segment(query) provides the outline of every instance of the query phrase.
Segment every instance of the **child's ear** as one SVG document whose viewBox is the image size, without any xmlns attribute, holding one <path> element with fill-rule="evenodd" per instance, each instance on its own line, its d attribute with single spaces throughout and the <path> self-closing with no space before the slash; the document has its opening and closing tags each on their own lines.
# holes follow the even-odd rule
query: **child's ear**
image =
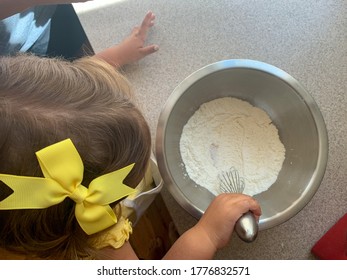
<svg viewBox="0 0 347 280">
<path fill-rule="evenodd" d="M 5 199 L 13 193 L 14 191 L 2 181 L 0 179 L 0 202 Z"/>
</svg>

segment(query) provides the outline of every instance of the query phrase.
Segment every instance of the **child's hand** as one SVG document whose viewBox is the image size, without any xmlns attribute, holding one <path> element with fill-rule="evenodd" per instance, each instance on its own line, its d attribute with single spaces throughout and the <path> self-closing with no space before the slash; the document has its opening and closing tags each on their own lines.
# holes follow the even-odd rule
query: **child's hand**
<svg viewBox="0 0 347 280">
<path fill-rule="evenodd" d="M 217 250 L 227 245 L 233 231 L 236 222 L 242 215 L 251 210 L 258 220 L 261 213 L 260 207 L 257 201 L 251 197 L 243 194 L 236 194 L 226 193 L 218 196 L 213 200 L 197 224 L 196 227 L 205 232 L 208 239 Z"/>
<path fill-rule="evenodd" d="M 157 45 L 151 45 L 145 46 L 145 42 L 147 38 L 147 34 L 149 30 L 154 24 L 155 15 L 152 12 L 148 12 L 142 22 L 141 26 L 135 27 L 130 35 L 126 38 L 119 44 L 105 50 L 95 55 L 101 58 L 112 65 L 119 67 L 131 63 L 138 61 L 146 56 L 155 52 L 159 49 Z"/>
</svg>

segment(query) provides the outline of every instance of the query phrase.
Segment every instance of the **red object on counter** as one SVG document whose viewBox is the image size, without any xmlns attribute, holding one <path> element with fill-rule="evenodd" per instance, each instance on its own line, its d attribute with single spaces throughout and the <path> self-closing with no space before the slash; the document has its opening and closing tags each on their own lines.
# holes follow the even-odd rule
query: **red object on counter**
<svg viewBox="0 0 347 280">
<path fill-rule="evenodd" d="M 330 228 L 312 248 L 311 251 L 318 259 L 327 260 L 347 260 L 347 212 L 334 226 Z"/>
</svg>

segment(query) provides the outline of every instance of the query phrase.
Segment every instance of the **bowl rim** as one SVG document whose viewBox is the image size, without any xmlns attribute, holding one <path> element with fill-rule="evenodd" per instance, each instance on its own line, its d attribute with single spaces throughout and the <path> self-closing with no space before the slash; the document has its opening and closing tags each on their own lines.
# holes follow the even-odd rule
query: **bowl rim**
<svg viewBox="0 0 347 280">
<path fill-rule="evenodd" d="M 268 229 L 283 223 L 298 214 L 308 203 L 312 198 L 318 189 L 324 176 L 328 159 L 328 135 L 327 130 L 323 116 L 317 104 L 314 99 L 308 92 L 296 79 L 286 72 L 274 66 L 267 63 L 255 60 L 245 59 L 230 59 L 216 62 L 205 66 L 195 71 L 176 86 L 162 108 L 158 122 L 155 143 L 155 148 L 158 167 L 164 182 L 164 185 L 169 191 L 179 205 L 195 218 L 198 219 L 203 215 L 203 211 L 196 206 L 192 204 L 188 197 L 186 197 L 180 189 L 175 186 L 174 180 L 168 171 L 169 169 L 164 149 L 165 134 L 169 117 L 172 110 L 182 94 L 190 87 L 199 80 L 208 75 L 223 70 L 241 68 L 249 69 L 264 72 L 279 78 L 295 90 L 303 100 L 311 114 L 316 126 L 318 137 L 318 155 L 316 167 L 312 175 L 309 185 L 296 201 L 286 210 L 283 216 L 279 217 L 272 217 L 265 219 L 260 219 L 259 226 L 259 230 Z"/>
</svg>

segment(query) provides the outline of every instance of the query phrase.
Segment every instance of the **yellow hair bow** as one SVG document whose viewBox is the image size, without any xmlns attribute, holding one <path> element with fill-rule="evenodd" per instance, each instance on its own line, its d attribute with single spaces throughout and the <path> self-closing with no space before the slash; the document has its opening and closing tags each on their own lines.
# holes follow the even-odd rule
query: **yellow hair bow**
<svg viewBox="0 0 347 280">
<path fill-rule="evenodd" d="M 98 232 L 111 226 L 117 223 L 117 218 L 109 204 L 134 193 L 135 190 L 123 184 L 123 180 L 129 173 L 135 164 L 132 164 L 121 169 L 101 176 L 95 179 L 90 183 L 88 188 L 81 185 L 84 169 L 83 163 L 75 147 L 70 139 L 67 139 L 47 147 L 37 152 L 36 155 L 45 178 L 9 175 L 5 174 L 0 174 L 0 180 L 10 187 L 14 192 L 5 199 L 0 202 L 0 209 L 4 210 L 15 209 L 42 209 L 62 202 L 67 196 L 76 202 L 75 213 L 76 218 L 82 229 L 89 235 Z"/>
</svg>

